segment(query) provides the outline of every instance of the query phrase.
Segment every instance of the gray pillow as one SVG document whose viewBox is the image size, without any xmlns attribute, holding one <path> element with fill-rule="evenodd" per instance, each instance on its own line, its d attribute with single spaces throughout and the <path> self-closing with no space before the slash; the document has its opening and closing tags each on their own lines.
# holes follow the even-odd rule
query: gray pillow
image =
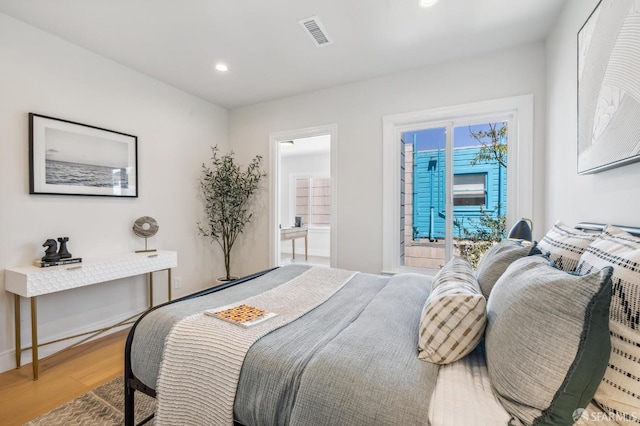
<svg viewBox="0 0 640 426">
<path fill-rule="evenodd" d="M 531 245 L 524 245 L 521 240 L 503 240 L 489 249 L 483 256 L 478 264 L 476 271 L 476 277 L 484 296 L 488 298 L 492 289 L 496 282 L 512 262 L 523 257 L 535 254 L 542 254 L 537 248 L 537 243 L 535 242 Z"/>
<path fill-rule="evenodd" d="M 488 322 L 485 336 L 486 354 L 489 376 L 497 396 L 505 408 L 514 418 L 513 424 L 535 425 L 571 425 L 573 413 L 589 404 L 605 372 L 610 355 L 609 322 L 609 307 L 612 291 L 611 266 L 582 276 L 560 270 L 546 257 L 534 256 L 514 261 L 498 281 L 492 291 L 487 304 Z"/>
</svg>

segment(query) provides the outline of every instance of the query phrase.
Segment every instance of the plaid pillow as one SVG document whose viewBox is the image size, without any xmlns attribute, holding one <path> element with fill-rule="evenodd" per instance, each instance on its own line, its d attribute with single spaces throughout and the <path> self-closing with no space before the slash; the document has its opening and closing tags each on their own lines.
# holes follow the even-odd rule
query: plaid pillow
<svg viewBox="0 0 640 426">
<path fill-rule="evenodd" d="M 458 360 L 473 350 L 482 338 L 486 323 L 486 301 L 475 278 L 473 269 L 467 260 L 462 258 L 453 258 L 435 275 L 431 292 L 423 308 L 420 322 L 418 343 L 419 353 L 419 359 L 429 362 L 440 364 L 446 364 Z"/>
<path fill-rule="evenodd" d="M 575 271 L 581 256 L 589 245 L 598 237 L 598 233 L 588 233 L 577 230 L 566 225 L 559 220 L 547 233 L 542 240 L 538 243 L 538 247 L 544 255 L 548 255 L 557 267 L 565 271 Z"/>
<path fill-rule="evenodd" d="M 607 413 L 613 413 L 622 418 L 627 418 L 629 422 L 620 422 L 624 424 L 638 424 L 638 416 L 640 412 L 640 358 L 638 354 L 640 346 L 640 238 L 634 237 L 620 229 L 612 226 L 607 226 L 600 236 L 587 248 L 578 265 L 577 272 L 583 274 L 607 266 L 613 266 L 613 294 L 611 302 L 609 322 L 611 345 L 612 349 L 607 370 L 594 398 L 597 404 Z"/>
</svg>

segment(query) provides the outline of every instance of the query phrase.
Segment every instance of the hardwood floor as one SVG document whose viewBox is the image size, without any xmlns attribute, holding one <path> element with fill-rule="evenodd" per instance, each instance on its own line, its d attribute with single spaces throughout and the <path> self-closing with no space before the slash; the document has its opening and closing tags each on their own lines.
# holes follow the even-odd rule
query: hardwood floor
<svg viewBox="0 0 640 426">
<path fill-rule="evenodd" d="M 5 426 L 20 425 L 123 374 L 124 356 L 124 347 L 128 330 L 126 329 L 61 353 L 40 362 L 39 380 L 33 382 L 31 364 L 0 374 L 0 425 Z"/>
</svg>

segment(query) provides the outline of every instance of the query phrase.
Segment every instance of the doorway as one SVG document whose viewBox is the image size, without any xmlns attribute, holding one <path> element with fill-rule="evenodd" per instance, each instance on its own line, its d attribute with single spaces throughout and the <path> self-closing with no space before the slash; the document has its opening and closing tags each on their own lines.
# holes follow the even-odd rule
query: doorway
<svg viewBox="0 0 640 426">
<path fill-rule="evenodd" d="M 282 266 L 293 263 L 298 263 L 325 266 L 335 266 L 336 186 L 335 148 L 336 136 L 335 125 L 279 133 L 271 135 L 272 169 L 270 174 L 272 183 L 271 222 L 271 261 L 273 266 Z"/>
</svg>

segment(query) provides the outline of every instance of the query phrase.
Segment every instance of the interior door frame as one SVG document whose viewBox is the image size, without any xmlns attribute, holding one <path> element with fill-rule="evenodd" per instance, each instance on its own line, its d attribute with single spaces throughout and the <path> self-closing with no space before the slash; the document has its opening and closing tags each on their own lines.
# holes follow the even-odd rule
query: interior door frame
<svg viewBox="0 0 640 426">
<path fill-rule="evenodd" d="M 271 196 L 269 202 L 270 206 L 269 219 L 269 260 L 272 268 L 280 265 L 280 238 L 279 225 L 280 209 L 279 205 L 280 191 L 280 156 L 281 142 L 285 141 L 324 135 L 330 135 L 330 162 L 331 196 L 330 243 L 330 267 L 337 267 L 337 228 L 338 224 L 337 215 L 338 191 L 338 164 L 337 157 L 338 135 L 337 124 L 331 124 L 271 133 L 269 134 L 269 153 L 270 157 L 269 176 Z"/>
</svg>

